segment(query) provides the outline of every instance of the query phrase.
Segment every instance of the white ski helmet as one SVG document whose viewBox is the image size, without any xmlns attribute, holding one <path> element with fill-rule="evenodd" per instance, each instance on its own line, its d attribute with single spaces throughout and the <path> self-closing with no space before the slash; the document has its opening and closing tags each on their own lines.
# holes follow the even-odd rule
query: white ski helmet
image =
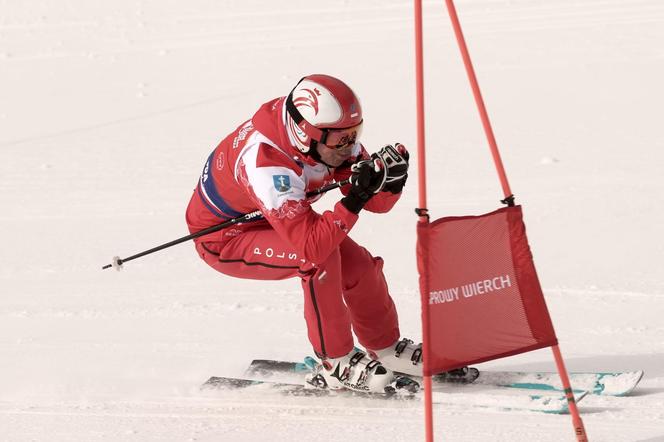
<svg viewBox="0 0 664 442">
<path fill-rule="evenodd" d="M 285 102 L 286 110 L 286 130 L 298 149 L 303 153 L 307 153 L 319 143 L 324 144 L 332 149 L 346 146 L 359 140 L 363 122 L 361 105 L 355 94 L 345 83 L 334 77 L 321 74 L 304 76 L 296 85 L 286 98 Z"/>
</svg>

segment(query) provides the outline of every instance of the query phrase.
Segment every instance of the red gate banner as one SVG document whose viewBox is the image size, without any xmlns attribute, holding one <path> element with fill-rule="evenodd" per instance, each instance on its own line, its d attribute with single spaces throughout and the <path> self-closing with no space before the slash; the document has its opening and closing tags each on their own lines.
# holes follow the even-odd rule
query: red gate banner
<svg viewBox="0 0 664 442">
<path fill-rule="evenodd" d="M 447 217 L 428 223 L 419 223 L 417 248 L 419 273 L 423 305 L 428 304 L 428 318 L 429 354 L 425 359 L 425 376 L 467 365 L 509 356 L 557 344 L 557 340 L 536 273 L 523 223 L 521 206 L 500 209 L 482 216 Z"/>
</svg>

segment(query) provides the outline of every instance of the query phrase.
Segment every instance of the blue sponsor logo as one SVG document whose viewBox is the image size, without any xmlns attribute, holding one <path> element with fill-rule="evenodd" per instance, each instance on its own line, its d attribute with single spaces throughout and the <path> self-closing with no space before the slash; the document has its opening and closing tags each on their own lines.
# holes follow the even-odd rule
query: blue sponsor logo
<svg viewBox="0 0 664 442">
<path fill-rule="evenodd" d="M 273 175 L 273 180 L 275 188 L 280 192 L 287 192 L 291 187 L 290 181 L 290 177 L 287 175 Z"/>
</svg>

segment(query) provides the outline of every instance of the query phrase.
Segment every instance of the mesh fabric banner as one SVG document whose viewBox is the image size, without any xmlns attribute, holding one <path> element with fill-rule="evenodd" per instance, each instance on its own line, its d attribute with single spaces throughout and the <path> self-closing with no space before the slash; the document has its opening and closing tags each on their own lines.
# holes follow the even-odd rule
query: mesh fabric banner
<svg viewBox="0 0 664 442">
<path fill-rule="evenodd" d="M 517 354 L 558 344 L 536 273 L 526 235 L 520 206 L 500 209 L 487 215 L 442 218 L 429 224 L 418 223 L 418 242 L 417 247 L 422 303 L 428 303 L 429 325 L 429 356 L 425 358 L 425 374 L 429 375 L 471 364 Z"/>
</svg>

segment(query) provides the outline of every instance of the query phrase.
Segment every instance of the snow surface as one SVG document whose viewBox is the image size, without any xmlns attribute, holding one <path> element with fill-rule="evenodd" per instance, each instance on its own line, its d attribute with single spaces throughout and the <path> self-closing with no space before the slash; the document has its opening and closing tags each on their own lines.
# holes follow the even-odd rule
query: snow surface
<svg viewBox="0 0 664 442">
<path fill-rule="evenodd" d="M 25 2 L 3 0 L 0 9 L 0 441 L 104 441 L 423 440 L 423 412 L 420 404 L 200 393 L 197 386 L 212 375 L 240 375 L 252 358 L 300 359 L 308 353 L 298 281 L 264 283 L 232 279 L 214 272 L 200 261 L 189 244 L 128 263 L 124 272 L 99 269 L 115 255 L 127 256 L 186 234 L 183 213 L 204 161 L 215 144 L 266 100 L 286 93 L 301 76 L 319 71 L 343 77 L 360 95 L 365 111 L 365 143 L 371 150 L 396 139 L 415 149 L 413 18 L 412 1 L 267 1 L 45 0 Z M 513 190 L 524 209 L 535 260 L 569 370 L 646 370 L 641 386 L 630 398 L 589 396 L 580 404 L 590 441 L 664 441 L 664 241 L 662 102 L 664 98 L 664 3 L 660 0 L 459 0 L 457 5 Z M 424 6 L 429 204 L 433 216 L 477 214 L 493 211 L 502 197 L 442 0 L 426 2 Z M 414 171 L 403 199 L 389 215 L 364 214 L 351 235 L 385 260 L 385 269 L 406 336 L 420 338 L 419 303 L 414 251 L 418 174 Z M 460 404 L 435 408 L 437 441 L 574 441 L 570 416 L 473 409 Z M 544 350 L 480 365 L 481 369 L 555 370 L 550 350 Z M 318 204 L 322 211 L 339 197 L 335 193 Z"/>
</svg>

